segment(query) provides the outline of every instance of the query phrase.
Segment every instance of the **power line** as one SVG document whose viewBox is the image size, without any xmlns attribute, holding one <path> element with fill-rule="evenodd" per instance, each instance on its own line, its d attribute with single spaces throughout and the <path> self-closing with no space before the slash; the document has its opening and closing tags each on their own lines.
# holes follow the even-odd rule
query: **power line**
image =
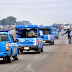
<svg viewBox="0 0 72 72">
<path fill-rule="evenodd" d="M 40 3 L 22 3 L 16 4 L 18 3 L 14 4 L 16 3 L 12 4 L 13 3 L 9 4 L 11 3 L 5 4 L 0 3 L 0 5 L 24 5 L 28 4 L 26 5 L 31 4 L 46 4 L 57 3 L 63 3 L 68 2 L 72 2 L 72 0 L 70 1 L 66 0 L 68 1 L 56 1 L 52 2 Z"/>
</svg>

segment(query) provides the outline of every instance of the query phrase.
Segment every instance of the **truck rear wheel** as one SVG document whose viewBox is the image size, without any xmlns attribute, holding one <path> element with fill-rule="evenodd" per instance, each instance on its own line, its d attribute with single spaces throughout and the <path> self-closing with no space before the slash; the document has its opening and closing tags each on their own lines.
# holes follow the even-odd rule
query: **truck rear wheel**
<svg viewBox="0 0 72 72">
<path fill-rule="evenodd" d="M 12 51 L 10 56 L 7 56 L 7 63 L 11 63 L 13 58 L 12 55 Z"/>
<path fill-rule="evenodd" d="M 53 42 L 51 42 L 50 45 L 53 45 Z"/>
<path fill-rule="evenodd" d="M 59 39 L 59 37 L 56 38 Z"/>
<path fill-rule="evenodd" d="M 54 42 L 53 43 L 54 45 Z"/>
<path fill-rule="evenodd" d="M 37 53 L 40 53 L 41 52 L 41 48 L 39 48 L 38 50 L 37 48 Z"/>
<path fill-rule="evenodd" d="M 41 52 L 43 52 L 43 48 L 41 48 Z"/>
<path fill-rule="evenodd" d="M 18 56 L 17 54 L 14 58 L 13 56 L 14 60 L 18 60 Z"/>
<path fill-rule="evenodd" d="M 12 57 L 15 59 L 13 60 L 18 60 L 19 56 L 19 51 L 16 56 Z"/>
<path fill-rule="evenodd" d="M 20 50 L 21 54 L 23 51 L 24 50 Z"/>
</svg>

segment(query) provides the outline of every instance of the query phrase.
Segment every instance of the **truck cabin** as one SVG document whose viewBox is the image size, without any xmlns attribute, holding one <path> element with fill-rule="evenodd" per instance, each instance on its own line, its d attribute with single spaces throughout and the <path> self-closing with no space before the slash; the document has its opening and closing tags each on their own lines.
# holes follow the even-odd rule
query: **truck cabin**
<svg viewBox="0 0 72 72">
<path fill-rule="evenodd" d="M 40 29 L 43 33 L 43 35 L 46 35 L 51 34 L 51 27 L 50 26 L 46 26 L 44 27 L 39 27 Z"/>
<path fill-rule="evenodd" d="M 58 30 L 58 25 L 52 25 L 53 28 L 57 28 Z"/>
<path fill-rule="evenodd" d="M 0 41 L 14 41 L 14 39 L 13 36 L 10 33 L 8 33 L 10 30 L 0 30 Z M 7 37 L 10 37 L 10 38 Z M 10 39 L 11 38 L 11 39 Z"/>
<path fill-rule="evenodd" d="M 52 32 L 56 32 L 58 30 L 56 28 L 52 28 Z"/>
<path fill-rule="evenodd" d="M 15 28 L 15 38 L 37 38 L 38 36 L 38 29 L 37 25 L 26 25 L 28 26 L 24 25 L 17 25 Z M 32 30 L 33 33 L 34 32 L 35 35 L 33 35 L 29 36 Z"/>
<path fill-rule="evenodd" d="M 8 35 L 4 32 L 8 32 L 10 30 L 0 30 L 0 41 L 8 41 Z"/>
</svg>

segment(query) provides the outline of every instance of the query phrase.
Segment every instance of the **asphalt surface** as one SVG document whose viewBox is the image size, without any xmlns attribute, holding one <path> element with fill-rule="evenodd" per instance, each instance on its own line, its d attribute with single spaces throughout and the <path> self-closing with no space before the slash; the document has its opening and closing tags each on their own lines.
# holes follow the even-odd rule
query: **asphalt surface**
<svg viewBox="0 0 72 72">
<path fill-rule="evenodd" d="M 36 54 L 36 52 L 32 51 L 20 53 L 19 56 L 19 60 L 15 61 L 12 61 L 12 63 L 6 63 L 5 61 L 1 60 L 0 61 L 0 72 L 60 72 L 61 68 L 60 70 L 61 66 L 61 64 L 59 64 L 60 66 L 58 70 L 55 69 L 59 66 L 57 66 L 58 62 L 57 65 L 55 62 L 57 62 L 56 60 L 59 56 L 56 58 L 55 59 L 56 56 L 54 55 L 58 55 L 58 53 L 60 49 L 60 48 L 64 47 L 61 45 L 65 45 L 63 46 L 68 45 L 67 35 L 63 36 L 60 35 L 59 39 L 57 39 L 55 40 L 55 44 L 53 45 L 46 44 L 43 46 L 44 52 L 39 54 Z"/>
</svg>

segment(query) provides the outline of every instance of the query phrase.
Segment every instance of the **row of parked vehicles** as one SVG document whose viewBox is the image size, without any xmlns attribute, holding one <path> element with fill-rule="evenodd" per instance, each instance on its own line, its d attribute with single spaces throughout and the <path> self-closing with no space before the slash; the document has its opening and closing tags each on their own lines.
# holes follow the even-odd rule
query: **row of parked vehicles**
<svg viewBox="0 0 72 72">
<path fill-rule="evenodd" d="M 44 26 L 39 26 L 39 27 L 36 25 L 17 25 L 15 28 L 15 41 L 13 37 L 10 33 L 7 32 L 10 30 L 0 30 L 0 58 L 4 58 L 2 59 L 5 60 L 9 63 L 13 62 L 12 61 L 12 59 L 17 60 L 18 60 L 18 56 L 19 52 L 28 51 L 33 50 L 37 52 L 38 53 L 43 52 L 43 44 L 46 43 L 50 43 L 50 45 L 53 45 L 54 43 L 54 37 L 58 39 L 59 33 L 58 34 L 58 29 L 56 27 L 50 26 L 46 26 L 42 27 Z"/>
</svg>

